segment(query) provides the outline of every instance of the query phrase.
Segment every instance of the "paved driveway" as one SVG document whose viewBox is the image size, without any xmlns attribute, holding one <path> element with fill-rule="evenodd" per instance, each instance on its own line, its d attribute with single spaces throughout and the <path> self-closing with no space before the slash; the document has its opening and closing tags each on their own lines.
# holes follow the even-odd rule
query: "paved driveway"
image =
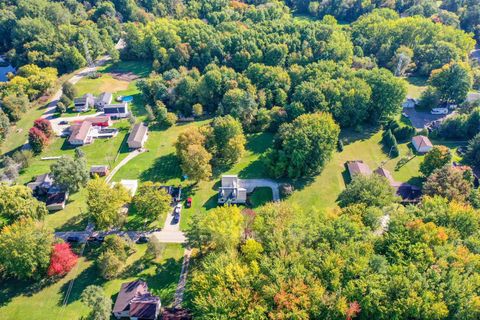
<svg viewBox="0 0 480 320">
<path fill-rule="evenodd" d="M 406 115 L 407 114 L 412 124 L 412 126 L 418 129 L 423 129 L 429 123 L 433 121 L 438 120 L 449 116 L 453 113 L 451 112 L 447 115 L 434 115 L 429 112 L 421 111 L 419 111 L 414 108 L 404 108 L 403 111 Z"/>
<path fill-rule="evenodd" d="M 266 187 L 271 188 L 272 192 L 273 201 L 280 201 L 279 187 L 278 183 L 272 180 L 268 179 L 239 179 L 239 184 L 246 189 L 247 189 L 247 193 L 252 193 L 255 188 L 260 187 Z"/>
</svg>

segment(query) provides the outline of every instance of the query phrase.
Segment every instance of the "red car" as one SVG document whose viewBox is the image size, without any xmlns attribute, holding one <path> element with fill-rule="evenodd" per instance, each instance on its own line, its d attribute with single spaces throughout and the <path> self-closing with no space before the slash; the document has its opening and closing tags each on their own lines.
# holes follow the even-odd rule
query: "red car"
<svg viewBox="0 0 480 320">
<path fill-rule="evenodd" d="M 188 208 L 190 208 L 192 204 L 192 199 L 190 196 L 188 199 L 187 197 L 186 206 Z"/>
</svg>

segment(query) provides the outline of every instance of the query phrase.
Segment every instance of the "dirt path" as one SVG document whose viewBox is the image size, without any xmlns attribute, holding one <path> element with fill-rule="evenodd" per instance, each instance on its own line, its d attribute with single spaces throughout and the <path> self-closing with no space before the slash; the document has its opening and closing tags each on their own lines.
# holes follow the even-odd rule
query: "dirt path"
<svg viewBox="0 0 480 320">
<path fill-rule="evenodd" d="M 184 252 L 184 257 L 180 276 L 176 291 L 175 293 L 173 305 L 174 308 L 180 308 L 183 300 L 183 297 L 188 274 L 188 269 L 190 261 L 191 251 L 191 249 L 186 248 Z"/>
</svg>

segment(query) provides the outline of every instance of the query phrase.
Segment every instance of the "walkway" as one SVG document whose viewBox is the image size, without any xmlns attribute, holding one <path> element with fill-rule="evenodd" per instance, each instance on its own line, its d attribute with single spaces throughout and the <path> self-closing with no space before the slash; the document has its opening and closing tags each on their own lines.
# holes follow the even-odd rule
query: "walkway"
<svg viewBox="0 0 480 320">
<path fill-rule="evenodd" d="M 113 168 L 105 180 L 108 184 L 110 181 L 114 176 L 120 169 L 122 167 L 127 164 L 127 163 L 138 155 L 146 151 L 144 150 L 146 149 L 138 149 L 129 153 L 118 165 Z"/>
<path fill-rule="evenodd" d="M 184 252 L 184 256 L 182 266 L 181 272 L 178 283 L 174 298 L 173 307 L 176 308 L 181 308 L 181 304 L 182 304 L 185 287 L 187 279 L 189 263 L 190 263 L 191 249 L 186 248 Z"/>
<path fill-rule="evenodd" d="M 239 179 L 239 183 L 243 188 L 247 189 L 247 193 L 252 193 L 255 188 L 262 187 L 266 187 L 271 188 L 273 201 L 277 202 L 280 201 L 280 197 L 279 188 L 280 187 L 279 183 L 269 179 Z"/>
</svg>

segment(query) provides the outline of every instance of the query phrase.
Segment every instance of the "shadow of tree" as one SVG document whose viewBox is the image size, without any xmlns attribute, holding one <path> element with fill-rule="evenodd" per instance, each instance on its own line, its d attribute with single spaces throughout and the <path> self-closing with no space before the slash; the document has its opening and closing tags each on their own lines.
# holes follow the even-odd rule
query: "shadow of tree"
<svg viewBox="0 0 480 320">
<path fill-rule="evenodd" d="M 372 126 L 368 127 L 366 126 L 367 127 L 362 127 L 354 129 L 352 128 L 346 128 L 341 130 L 339 138 L 343 143 L 344 145 L 348 145 L 357 141 L 362 141 L 370 139 L 372 135 L 376 133 L 380 130 L 380 126 Z"/>
<path fill-rule="evenodd" d="M 88 222 L 86 216 L 82 214 L 81 214 L 74 216 L 67 220 L 57 231 L 65 231 L 84 230 L 86 227 Z M 60 213 L 53 213 L 56 214 L 62 214 Z"/>
<path fill-rule="evenodd" d="M 265 132 L 264 133 L 260 133 L 248 135 L 247 138 L 246 149 L 256 154 L 260 154 L 265 152 L 272 144 L 273 138 L 274 137 L 273 133 Z"/>
<path fill-rule="evenodd" d="M 93 264 L 84 270 L 74 279 L 65 283 L 60 290 L 62 294 L 60 295 L 60 299 L 58 302 L 59 305 L 62 305 L 71 285 L 71 281 L 74 281 L 74 285 L 73 285 L 69 294 L 67 304 L 70 304 L 76 301 L 80 300 L 82 292 L 86 289 L 85 288 L 91 285 L 96 285 L 100 286 L 107 281 L 100 277 L 97 265 Z"/>
<path fill-rule="evenodd" d="M 37 293 L 55 282 L 55 280 L 48 278 L 50 279 L 43 279 L 39 281 L 32 280 L 30 281 L 23 281 L 12 279 L 2 280 L 0 286 L 0 307 L 6 305 L 14 298 L 18 296 L 31 296 Z"/>
<path fill-rule="evenodd" d="M 140 174 L 140 181 L 145 181 L 164 182 L 174 178 L 180 177 L 182 173 L 180 167 L 178 159 L 174 153 L 170 153 L 170 154 L 157 158 L 154 163 L 150 168 Z"/>
</svg>

